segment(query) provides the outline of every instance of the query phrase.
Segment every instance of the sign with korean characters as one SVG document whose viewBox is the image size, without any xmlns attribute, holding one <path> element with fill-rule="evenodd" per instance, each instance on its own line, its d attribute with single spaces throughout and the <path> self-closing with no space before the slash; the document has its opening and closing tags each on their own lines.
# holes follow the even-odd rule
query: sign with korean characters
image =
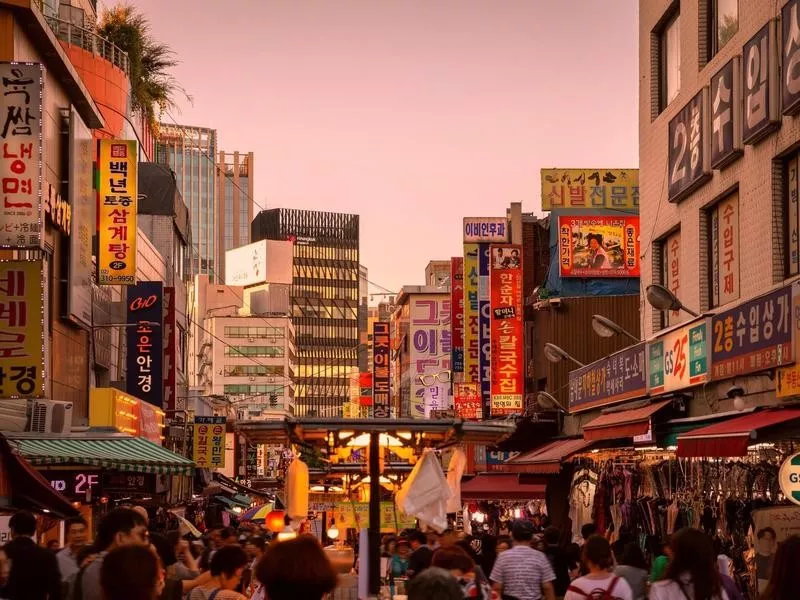
<svg viewBox="0 0 800 600">
<path fill-rule="evenodd" d="M 521 245 L 492 245 L 490 249 L 491 267 L 490 295 L 491 299 L 491 319 L 490 323 L 491 355 L 490 367 L 491 413 L 492 417 L 514 414 L 521 414 L 523 410 L 524 384 L 523 309 L 522 286 L 522 268 Z"/>
<path fill-rule="evenodd" d="M 42 261 L 0 261 L 0 398 L 30 397 L 35 398 L 44 396 L 44 382 L 45 354 L 43 320 L 43 292 L 45 288 Z"/>
<path fill-rule="evenodd" d="M 642 342 L 622 350 L 569 373 L 569 412 L 578 412 L 612 404 L 646 395 L 647 391 L 646 364 L 646 344 Z"/>
<path fill-rule="evenodd" d="M 369 504 L 365 502 L 337 502 L 334 506 L 333 517 L 340 532 L 349 529 L 363 529 L 369 527 Z M 416 525 L 416 519 L 405 515 L 396 509 L 393 502 L 380 502 L 381 532 L 387 532 L 400 531 L 404 529 L 414 529 Z"/>
<path fill-rule="evenodd" d="M 742 135 L 744 144 L 755 144 L 779 125 L 778 98 L 779 98 L 776 38 L 776 21 L 770 21 L 759 30 L 743 47 L 743 65 L 742 70 L 744 105 Z"/>
<path fill-rule="evenodd" d="M 786 458 L 782 464 L 779 471 L 779 484 L 782 492 L 786 498 L 795 504 L 800 505 L 800 454 L 795 454 Z"/>
<path fill-rule="evenodd" d="M 480 382 L 479 347 L 479 302 L 478 298 L 479 278 L 478 244 L 464 244 L 464 339 L 464 381 L 475 383 Z"/>
<path fill-rule="evenodd" d="M 712 255 L 711 292 L 712 305 L 716 307 L 723 306 L 739 299 L 740 293 L 740 280 L 739 257 L 740 248 L 739 233 L 739 197 L 737 191 L 716 204 L 711 210 L 709 214 L 711 222 L 711 251 Z"/>
<path fill-rule="evenodd" d="M 480 420 L 483 414 L 479 386 L 475 383 L 454 383 L 454 405 L 457 416 L 462 419 L 469 420 Z"/>
<path fill-rule="evenodd" d="M 127 288 L 127 322 L 132 326 L 127 328 L 127 365 L 126 392 L 160 408 L 163 406 L 163 283 L 159 281 L 141 282 Z"/>
<path fill-rule="evenodd" d="M 509 238 L 508 220 L 504 217 L 491 218 L 469 217 L 463 218 L 463 239 L 464 243 L 500 243 L 507 242 Z"/>
<path fill-rule="evenodd" d="M 413 294 L 410 301 L 410 366 L 412 378 L 410 416 L 414 418 L 427 418 L 431 411 L 452 408 L 451 387 L 450 300 L 449 292 L 439 294 Z"/>
<path fill-rule="evenodd" d="M 565 169 L 551 168 L 541 170 L 541 192 L 542 210 L 565 209 L 609 208 L 639 213 L 639 169 Z"/>
<path fill-rule="evenodd" d="M 742 124 L 741 79 L 741 59 L 737 56 L 732 59 L 711 77 L 711 152 L 710 163 L 712 169 L 720 169 L 732 162 L 742 154 L 741 128 Z"/>
<path fill-rule="evenodd" d="M 43 218 L 42 183 L 43 179 L 42 105 L 43 95 L 44 67 L 37 63 L 13 63 L 3 62 L 0 66 L 0 150 L 0 194 L 2 198 L 0 205 L 0 247 L 11 248 L 38 248 L 42 245 L 41 233 L 44 227 Z"/>
<path fill-rule="evenodd" d="M 453 257 L 451 260 L 451 307 L 452 311 L 451 322 L 452 356 L 452 367 L 454 373 L 464 373 L 464 309 L 465 305 L 464 292 L 464 261 L 463 257 Z"/>
<path fill-rule="evenodd" d="M 98 283 L 102 285 L 134 285 L 136 277 L 136 247 L 137 231 L 138 181 L 137 142 L 130 140 L 111 140 L 106 139 L 98 141 L 98 276 Z"/>
<path fill-rule="evenodd" d="M 792 327 L 792 286 L 787 286 L 713 316 L 712 379 L 717 380 L 774 368 L 794 362 Z"/>
<path fill-rule="evenodd" d="M 378 418 L 390 418 L 390 323 L 386 321 L 374 321 L 373 326 L 373 363 L 372 368 L 373 404 L 373 417 Z"/>
<path fill-rule="evenodd" d="M 560 273 L 562 277 L 604 278 L 609 277 L 638 277 L 640 273 L 639 243 L 639 216 L 558 216 L 559 233 L 558 244 Z"/>
<path fill-rule="evenodd" d="M 163 400 L 165 409 L 172 411 L 177 409 L 177 357 L 177 346 L 179 333 L 176 323 L 176 302 L 175 287 L 164 287 L 164 303 L 163 326 L 164 363 L 163 367 L 164 375 L 164 393 Z"/>
<path fill-rule="evenodd" d="M 478 287 L 479 359 L 479 380 L 484 414 L 488 416 L 491 412 L 491 320 L 491 270 L 490 265 L 491 261 L 489 244 L 478 244 L 479 283 Z"/>
<path fill-rule="evenodd" d="M 647 343 L 649 393 L 654 395 L 678 390 L 707 382 L 710 374 L 709 365 L 709 337 L 710 319 L 703 318 L 668 332 L 656 340 Z"/>
<path fill-rule="evenodd" d="M 195 416 L 193 426 L 193 460 L 198 468 L 220 469 L 225 467 L 226 418 L 217 416 L 213 417 L 205 417 Z"/>
<path fill-rule="evenodd" d="M 668 197 L 670 202 L 677 202 L 685 197 L 711 177 L 710 162 L 708 88 L 703 88 L 668 123 Z"/>
<path fill-rule="evenodd" d="M 800 110 L 800 0 L 790 0 L 782 7 L 781 18 L 782 31 L 781 42 L 782 61 L 781 82 L 783 114 L 788 115 L 794 114 Z"/>
<path fill-rule="evenodd" d="M 800 395 L 800 361 L 797 360 L 800 355 L 800 282 L 795 282 L 792 288 L 792 322 L 795 364 L 776 369 L 776 397 L 781 398 L 785 398 Z"/>
</svg>

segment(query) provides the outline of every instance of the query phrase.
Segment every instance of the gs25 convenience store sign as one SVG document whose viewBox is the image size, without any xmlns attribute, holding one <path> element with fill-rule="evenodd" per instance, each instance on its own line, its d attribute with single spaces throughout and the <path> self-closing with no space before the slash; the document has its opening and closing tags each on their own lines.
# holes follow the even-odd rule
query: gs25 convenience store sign
<svg viewBox="0 0 800 600">
<path fill-rule="evenodd" d="M 710 343 L 709 332 L 711 328 L 711 318 L 704 318 L 673 330 L 648 343 L 648 390 L 650 394 L 659 394 L 678 390 L 707 382 L 710 376 Z"/>
</svg>

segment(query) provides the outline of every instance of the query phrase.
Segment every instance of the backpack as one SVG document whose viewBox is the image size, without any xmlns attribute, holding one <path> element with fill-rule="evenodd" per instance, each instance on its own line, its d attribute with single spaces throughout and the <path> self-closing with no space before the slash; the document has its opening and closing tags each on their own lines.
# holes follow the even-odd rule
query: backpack
<svg viewBox="0 0 800 600">
<path fill-rule="evenodd" d="M 610 584 L 607 589 L 603 591 L 601 596 L 597 596 L 596 589 L 588 594 L 581 589 L 573 585 L 569 586 L 567 591 L 575 593 L 588 600 L 614 600 L 612 593 L 617 583 L 620 578 L 618 576 L 614 576 Z"/>
</svg>

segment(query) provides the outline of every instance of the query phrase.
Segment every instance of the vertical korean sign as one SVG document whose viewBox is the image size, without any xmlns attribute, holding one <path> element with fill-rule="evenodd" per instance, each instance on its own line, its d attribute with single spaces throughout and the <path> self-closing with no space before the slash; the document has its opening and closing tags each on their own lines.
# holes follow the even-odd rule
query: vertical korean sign
<svg viewBox="0 0 800 600">
<path fill-rule="evenodd" d="M 163 282 L 141 282 L 127 289 L 127 323 L 131 325 L 127 331 L 126 392 L 160 408 L 163 408 L 163 338 L 162 324 L 163 312 Z"/>
<path fill-rule="evenodd" d="M 451 323 L 452 355 L 452 369 L 454 373 L 464 373 L 464 331 L 465 327 L 464 270 L 464 257 L 452 257 L 451 262 L 451 304 L 452 312 Z"/>
<path fill-rule="evenodd" d="M 203 417 L 195 416 L 193 430 L 193 460 L 199 468 L 214 469 L 220 469 L 225 467 L 225 447 L 226 417 Z"/>
<path fill-rule="evenodd" d="M 24 248 L 41 247 L 43 223 L 42 185 L 43 171 L 42 125 L 43 67 L 37 63 L 0 63 L 0 159 L 0 191 L 2 198 L 0 209 L 0 247 Z"/>
<path fill-rule="evenodd" d="M 177 337 L 176 320 L 176 300 L 174 287 L 164 287 L 163 339 L 164 355 L 164 407 L 168 410 L 176 410 L 176 373 L 177 369 L 176 358 Z"/>
<path fill-rule="evenodd" d="M 373 392 L 373 418 L 390 418 L 390 369 L 389 365 L 390 357 L 390 323 L 385 321 L 374 321 L 373 326 L 373 370 L 372 374 Z"/>
<path fill-rule="evenodd" d="M 490 249 L 491 263 L 491 373 L 490 381 L 491 388 L 491 416 L 500 416 L 522 412 L 524 395 L 522 293 L 522 276 L 521 245 L 492 245 Z"/>
<path fill-rule="evenodd" d="M 127 140 L 99 140 L 98 159 L 98 224 L 98 283 L 102 285 L 131 285 L 135 284 L 138 189 L 137 141 Z"/>
<path fill-rule="evenodd" d="M 27 397 L 42 397 L 44 393 L 44 364 L 43 291 L 44 285 L 41 261 L 0 261 L 0 398 Z"/>
<path fill-rule="evenodd" d="M 478 244 L 464 244 L 463 282 L 464 290 L 463 294 L 464 300 L 464 382 L 478 383 L 480 379 L 479 362 L 479 332 L 478 287 L 479 278 L 478 269 Z"/>
<path fill-rule="evenodd" d="M 412 295 L 410 310 L 411 368 L 412 382 L 410 404 L 410 413 L 413 418 L 426 418 L 435 410 L 443 410 L 451 408 L 451 388 L 450 297 L 446 294 Z"/>
<path fill-rule="evenodd" d="M 478 296 L 479 318 L 479 379 L 483 412 L 488 417 L 491 413 L 491 307 L 490 284 L 491 279 L 490 272 L 490 244 L 479 244 L 479 287 Z"/>
</svg>

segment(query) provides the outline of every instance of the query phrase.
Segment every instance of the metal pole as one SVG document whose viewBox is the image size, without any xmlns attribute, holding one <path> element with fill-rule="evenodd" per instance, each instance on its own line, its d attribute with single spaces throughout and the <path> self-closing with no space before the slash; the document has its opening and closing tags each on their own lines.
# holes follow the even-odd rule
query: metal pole
<svg viewBox="0 0 800 600">
<path fill-rule="evenodd" d="M 380 434 L 376 432 L 370 432 L 369 459 L 370 495 L 369 502 L 368 557 L 369 577 L 369 594 L 377 597 L 380 592 L 380 482 Z"/>
</svg>

